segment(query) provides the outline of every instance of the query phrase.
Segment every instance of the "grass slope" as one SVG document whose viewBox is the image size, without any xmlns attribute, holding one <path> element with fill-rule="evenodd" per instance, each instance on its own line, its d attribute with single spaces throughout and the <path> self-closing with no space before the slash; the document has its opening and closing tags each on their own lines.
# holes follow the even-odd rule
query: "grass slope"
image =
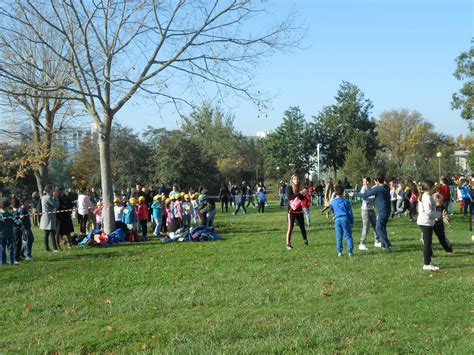
<svg viewBox="0 0 474 355">
<path fill-rule="evenodd" d="M 286 214 L 273 203 L 264 215 L 259 215 L 252 208 L 247 215 L 218 214 L 215 222 L 224 239 L 218 242 L 200 243 L 161 244 L 155 240 L 144 243 L 127 243 L 104 248 L 77 247 L 59 254 L 43 252 L 41 233 L 37 232 L 34 247 L 34 262 L 0 268 L 2 295 L 0 302 L 0 351 L 13 353 L 34 352 L 114 352 L 233 353 L 285 352 L 352 353 L 473 353 L 472 296 L 472 245 L 466 221 L 456 215 L 447 235 L 455 246 L 455 255 L 449 258 L 435 241 L 435 260 L 443 265 L 441 272 L 434 274 L 422 272 L 422 250 L 417 225 L 402 217 L 389 221 L 389 235 L 397 251 L 390 253 L 374 248 L 353 258 L 336 256 L 332 220 L 321 217 L 317 208 L 313 208 L 313 226 L 309 232 L 309 246 L 304 248 L 298 228 L 294 233 L 293 251 L 285 250 Z M 355 209 L 354 240 L 357 246 L 361 226 L 359 210 Z"/>
</svg>

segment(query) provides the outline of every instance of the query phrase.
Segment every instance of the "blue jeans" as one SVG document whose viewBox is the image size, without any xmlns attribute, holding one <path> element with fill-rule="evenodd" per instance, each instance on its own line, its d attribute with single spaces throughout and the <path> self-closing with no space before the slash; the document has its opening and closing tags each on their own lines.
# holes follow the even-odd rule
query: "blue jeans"
<svg viewBox="0 0 474 355">
<path fill-rule="evenodd" d="M 386 226 L 389 218 L 389 216 L 381 216 L 380 213 L 377 217 L 375 231 L 381 243 L 383 248 L 387 248 L 392 246 L 388 238 Z"/>
<path fill-rule="evenodd" d="M 24 245 L 22 249 L 23 256 L 26 251 L 26 256 L 31 258 L 32 256 L 32 245 L 34 241 L 34 237 L 32 233 L 31 229 L 25 229 L 23 233 L 23 240 L 25 241 Z"/>
<path fill-rule="evenodd" d="M 303 208 L 303 210 L 305 217 L 306 221 L 306 225 L 309 226 L 311 225 L 311 219 L 310 208 Z"/>
<path fill-rule="evenodd" d="M 2 265 L 6 263 L 7 262 L 6 257 L 6 251 L 8 251 L 8 264 L 13 264 L 14 262 L 14 251 L 15 241 L 13 235 L 12 237 L 6 238 L 0 238 L 0 251 L 1 263 Z"/>
<path fill-rule="evenodd" d="M 324 196 L 322 195 L 317 195 L 317 205 L 319 206 L 323 206 L 323 201 L 324 203 L 323 198 Z"/>
<path fill-rule="evenodd" d="M 285 204 L 285 196 L 284 194 L 280 194 L 280 205 L 278 206 L 283 207 Z"/>
<path fill-rule="evenodd" d="M 338 253 L 342 253 L 343 249 L 343 245 L 342 240 L 344 234 L 345 237 L 349 253 L 353 253 L 352 225 L 347 217 L 339 217 L 335 219 L 335 227 L 336 237 L 337 249 Z"/>
<path fill-rule="evenodd" d="M 467 198 L 463 198 L 464 206 L 463 213 L 464 211 L 464 216 L 466 217 L 468 213 L 468 209 L 472 215 L 472 203 L 471 199 Z"/>
</svg>

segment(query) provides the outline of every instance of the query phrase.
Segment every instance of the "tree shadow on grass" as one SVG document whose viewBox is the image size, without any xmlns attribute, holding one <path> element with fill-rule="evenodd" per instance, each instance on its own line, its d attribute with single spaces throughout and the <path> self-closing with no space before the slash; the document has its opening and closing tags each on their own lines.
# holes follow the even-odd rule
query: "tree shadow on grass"
<svg viewBox="0 0 474 355">
<path fill-rule="evenodd" d="M 136 254 L 142 254 L 137 252 L 125 252 L 111 251 L 109 252 L 101 252 L 97 253 L 97 252 L 93 253 L 93 252 L 85 254 L 76 254 L 62 255 L 58 258 L 54 258 L 54 257 L 42 259 L 41 262 L 50 263 L 62 262 L 68 260 L 94 259 L 106 259 L 110 258 L 128 256 Z"/>
</svg>

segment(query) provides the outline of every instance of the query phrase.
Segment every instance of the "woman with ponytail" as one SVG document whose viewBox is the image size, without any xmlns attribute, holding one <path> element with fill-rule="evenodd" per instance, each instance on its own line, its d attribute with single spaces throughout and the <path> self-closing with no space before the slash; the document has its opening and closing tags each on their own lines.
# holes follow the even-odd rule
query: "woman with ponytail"
<svg viewBox="0 0 474 355">
<path fill-rule="evenodd" d="M 288 221 L 288 227 L 286 237 L 286 246 L 289 251 L 293 248 L 291 242 L 291 235 L 294 227 L 295 221 L 297 222 L 301 231 L 305 246 L 308 245 L 308 241 L 304 221 L 304 216 L 302 206 L 301 207 L 302 202 L 305 198 L 306 190 L 300 191 L 300 181 L 298 175 L 294 175 L 291 177 L 290 184 L 286 188 L 287 203 L 288 213 L 287 217 Z"/>
</svg>

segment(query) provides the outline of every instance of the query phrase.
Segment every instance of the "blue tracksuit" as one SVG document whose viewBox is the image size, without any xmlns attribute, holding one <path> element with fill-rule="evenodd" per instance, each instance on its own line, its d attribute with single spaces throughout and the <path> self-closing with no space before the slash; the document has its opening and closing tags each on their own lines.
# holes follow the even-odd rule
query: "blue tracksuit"
<svg viewBox="0 0 474 355">
<path fill-rule="evenodd" d="M 330 202 L 334 212 L 334 216 L 336 237 L 337 249 L 338 253 L 342 253 L 343 249 L 343 245 L 342 240 L 344 234 L 345 237 L 349 253 L 353 253 L 352 226 L 354 222 L 354 218 L 351 205 L 349 201 L 342 197 L 336 197 Z"/>
</svg>

